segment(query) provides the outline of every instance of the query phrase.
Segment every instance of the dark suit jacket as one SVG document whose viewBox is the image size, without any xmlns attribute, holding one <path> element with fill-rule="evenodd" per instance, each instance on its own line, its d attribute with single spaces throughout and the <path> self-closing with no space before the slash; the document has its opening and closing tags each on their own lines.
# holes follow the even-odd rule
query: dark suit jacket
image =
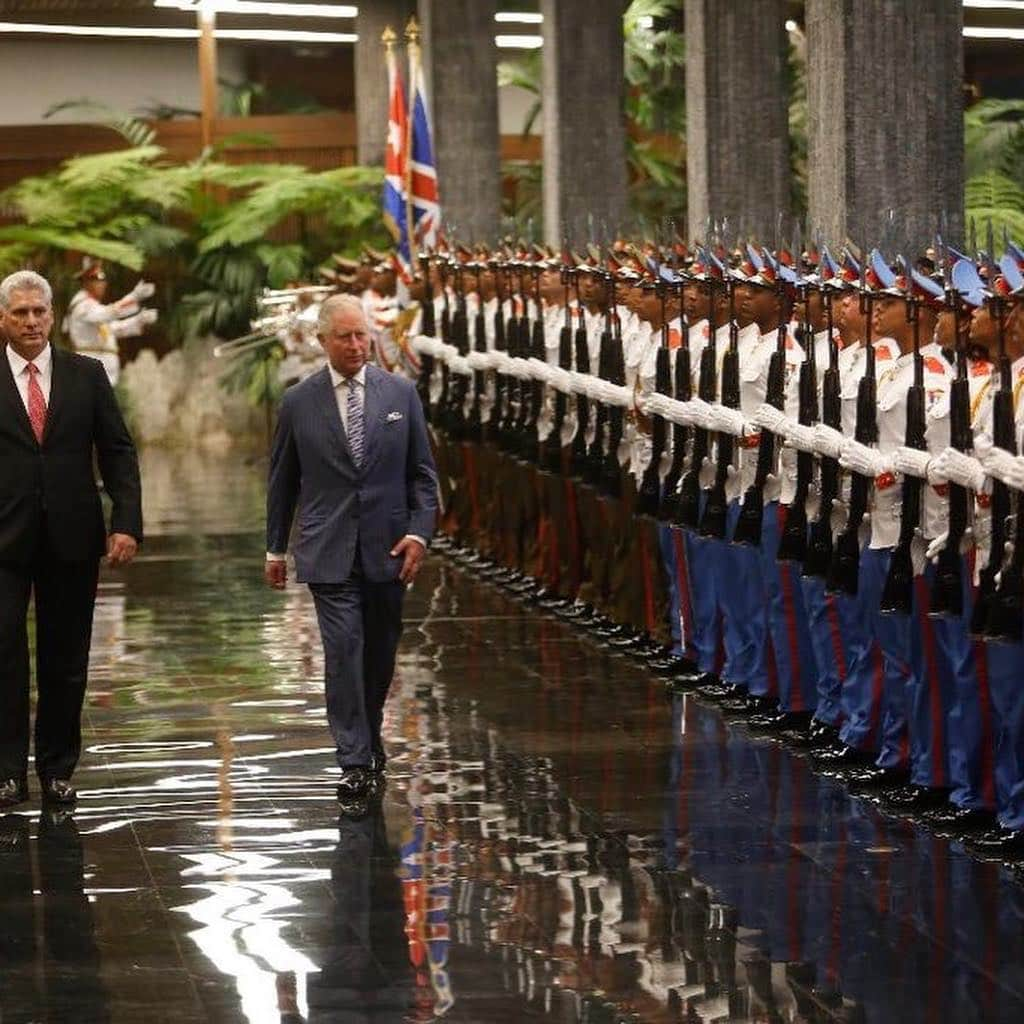
<svg viewBox="0 0 1024 1024">
<path fill-rule="evenodd" d="M 51 553 L 60 561 L 86 561 L 100 558 L 106 550 L 106 530 L 94 470 L 94 450 L 105 488 L 112 501 L 111 531 L 128 534 L 142 541 L 141 491 L 137 455 L 103 367 L 97 360 L 52 347 L 51 393 L 42 445 L 37 442 L 4 350 L 0 355 L 0 561 L 23 563 L 32 559 L 41 529 L 45 529 Z"/>
<path fill-rule="evenodd" d="M 283 554 L 287 549 L 293 519 L 297 512 L 298 528 L 294 551 L 298 582 L 339 584 L 349 578 L 358 546 L 363 573 L 371 583 L 396 579 L 403 560 L 389 556 L 394 544 L 409 532 L 430 541 L 437 513 L 437 478 L 420 400 L 411 382 L 368 364 L 364 408 L 364 455 L 362 467 L 354 466 L 327 366 L 287 391 L 282 401 L 271 454 L 267 503 L 267 551 Z"/>
</svg>

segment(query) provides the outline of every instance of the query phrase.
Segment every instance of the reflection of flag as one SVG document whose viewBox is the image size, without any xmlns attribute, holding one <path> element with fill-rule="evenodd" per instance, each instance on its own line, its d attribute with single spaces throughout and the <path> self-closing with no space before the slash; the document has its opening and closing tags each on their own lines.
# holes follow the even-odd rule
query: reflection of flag
<svg viewBox="0 0 1024 1024">
<path fill-rule="evenodd" d="M 417 246 L 432 247 L 437 244 L 441 218 L 438 184 L 432 141 L 432 134 L 422 66 L 419 60 L 418 47 L 411 50 L 410 84 L 411 92 L 410 98 L 411 136 L 409 169 L 411 206 L 414 224 L 413 239 Z"/>
<path fill-rule="evenodd" d="M 407 204 L 408 148 L 408 123 L 404 87 L 394 54 L 390 50 L 387 55 L 387 67 L 390 98 L 385 155 L 385 179 L 382 202 L 384 219 L 395 240 L 399 260 L 404 270 L 409 269 L 411 253 L 408 232 Z"/>
</svg>

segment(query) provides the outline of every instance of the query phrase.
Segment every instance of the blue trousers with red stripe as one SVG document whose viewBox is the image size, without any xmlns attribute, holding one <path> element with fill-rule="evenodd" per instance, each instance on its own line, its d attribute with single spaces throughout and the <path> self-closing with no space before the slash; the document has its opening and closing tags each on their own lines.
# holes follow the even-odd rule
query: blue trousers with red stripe
<svg viewBox="0 0 1024 1024">
<path fill-rule="evenodd" d="M 878 608 L 891 557 L 891 549 L 866 548 L 861 553 L 858 592 L 868 616 L 882 655 L 881 730 L 877 763 L 880 767 L 905 767 L 907 760 L 908 692 L 913 680 L 914 652 L 913 616 L 879 614 Z"/>
<path fill-rule="evenodd" d="M 690 596 L 692 643 L 697 664 L 702 672 L 717 672 L 719 668 L 719 654 L 722 618 L 716 580 L 715 560 L 719 550 L 717 542 L 704 538 L 693 532 L 686 530 L 682 534 L 687 562 Z"/>
<path fill-rule="evenodd" d="M 996 727 L 990 690 L 986 646 L 971 639 L 968 629 L 972 606 L 971 565 L 965 557 L 961 565 L 963 614 L 955 618 L 933 620 L 932 624 L 939 653 L 940 670 L 950 676 L 953 702 L 946 716 L 947 725 L 950 798 L 958 807 L 995 810 L 994 764 Z"/>
<path fill-rule="evenodd" d="M 995 748 L 995 781 L 997 812 L 1000 824 L 1007 829 L 1024 829 L 1024 645 L 1016 644 L 989 643 L 986 651 L 989 683 L 993 707 L 998 724 Z"/>
<path fill-rule="evenodd" d="M 661 524 L 658 529 L 659 552 L 666 574 L 669 603 L 670 630 L 672 650 L 674 655 L 687 654 L 684 647 L 686 640 L 680 628 L 680 592 L 678 581 L 680 568 L 675 547 L 673 542 L 671 528 Z"/>
<path fill-rule="evenodd" d="M 767 696 L 773 689 L 768 667 L 769 630 L 764 597 L 764 586 L 760 552 L 756 548 L 720 541 L 710 541 L 716 592 L 721 610 L 725 658 L 722 676 L 729 682 L 746 687 L 752 695 Z M 729 504 L 727 520 L 727 536 L 731 537 L 739 517 L 740 504 L 738 499 Z"/>
<path fill-rule="evenodd" d="M 914 669 L 910 686 L 908 711 L 911 770 L 911 783 L 924 786 L 949 788 L 951 784 L 950 757 L 951 749 L 949 729 L 950 715 L 957 701 L 957 683 L 951 656 L 955 656 L 960 663 L 957 669 L 961 675 L 967 675 L 967 666 L 963 665 L 955 626 L 945 621 L 928 618 L 931 584 L 934 577 L 934 565 L 929 563 L 924 574 L 916 577 L 912 626 Z"/>
<path fill-rule="evenodd" d="M 817 703 L 817 687 L 818 669 L 808 626 L 808 614 L 800 581 L 799 564 L 778 562 L 776 555 L 787 509 L 774 500 L 764 507 L 760 552 L 770 630 L 777 670 L 780 709 L 785 712 L 813 712 Z"/>
</svg>

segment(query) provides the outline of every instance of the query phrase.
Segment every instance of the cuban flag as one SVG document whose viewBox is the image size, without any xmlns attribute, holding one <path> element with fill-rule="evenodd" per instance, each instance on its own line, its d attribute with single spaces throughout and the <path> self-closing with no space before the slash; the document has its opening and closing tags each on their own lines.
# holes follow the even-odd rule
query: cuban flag
<svg viewBox="0 0 1024 1024">
<path fill-rule="evenodd" d="M 411 116 L 410 194 L 413 222 L 413 240 L 418 247 L 432 248 L 437 244 L 440 232 L 441 214 L 437 176 L 432 140 L 432 133 L 422 65 L 418 58 L 418 51 L 411 54 L 410 82 L 411 86 L 410 108 Z"/>
<path fill-rule="evenodd" d="M 397 255 L 404 276 L 408 274 L 411 263 L 411 250 L 408 227 L 408 195 L 407 190 L 409 125 L 407 115 L 404 86 L 394 53 L 389 51 L 387 55 L 387 69 L 390 96 L 385 157 L 385 178 L 382 203 L 384 219 L 396 243 Z"/>
</svg>

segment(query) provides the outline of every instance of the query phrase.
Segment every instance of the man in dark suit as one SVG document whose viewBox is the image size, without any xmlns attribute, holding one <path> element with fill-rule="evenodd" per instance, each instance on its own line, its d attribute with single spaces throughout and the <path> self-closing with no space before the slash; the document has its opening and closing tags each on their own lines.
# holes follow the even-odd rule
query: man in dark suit
<svg viewBox="0 0 1024 1024">
<path fill-rule="evenodd" d="M 405 587 L 416 577 L 434 528 L 437 509 L 437 478 L 420 401 L 412 383 L 367 364 L 371 336 L 360 301 L 352 296 L 333 296 L 321 306 L 318 335 L 329 365 L 288 391 L 282 401 L 271 456 L 268 487 L 266 580 L 280 590 L 286 585 L 285 554 L 297 510 L 297 535 L 294 547 L 297 580 L 311 586 L 324 645 L 327 713 L 341 771 L 339 800 L 359 799 L 376 790 L 382 782 L 385 758 L 380 731 L 402 626 L 401 613 Z"/>
<path fill-rule="evenodd" d="M 0 363 L 0 697 L 0 807 L 10 807 L 28 799 L 27 766 L 29 747 L 29 655 L 26 621 L 29 598 L 34 593 L 37 637 L 37 708 L 35 728 L 35 764 L 45 802 L 72 804 L 77 797 L 70 780 L 81 751 L 80 715 L 84 697 L 100 557 L 106 554 L 111 565 L 130 562 L 142 537 L 141 494 L 137 455 L 102 366 L 97 360 L 53 348 L 49 341 L 53 320 L 51 288 L 43 276 L 23 270 L 0 281 L 0 331 L 6 338 L 5 358 Z M 108 536 L 94 473 L 94 453 L 113 508 Z"/>
</svg>

